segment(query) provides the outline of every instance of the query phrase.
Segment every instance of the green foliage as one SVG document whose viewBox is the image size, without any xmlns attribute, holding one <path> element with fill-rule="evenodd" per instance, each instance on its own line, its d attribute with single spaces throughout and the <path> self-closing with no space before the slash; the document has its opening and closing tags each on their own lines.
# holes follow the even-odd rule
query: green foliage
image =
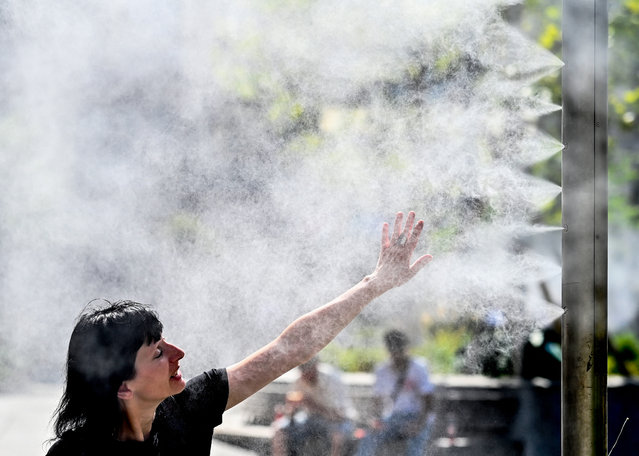
<svg viewBox="0 0 639 456">
<path fill-rule="evenodd" d="M 460 355 L 472 339 L 472 332 L 466 322 L 443 322 L 424 325 L 420 343 L 412 347 L 410 351 L 412 355 L 422 357 L 426 359 L 432 372 L 449 374 L 462 372 L 460 360 Z M 322 351 L 321 356 L 322 360 L 334 365 L 344 372 L 372 372 L 375 366 L 389 357 L 382 343 L 382 334 L 377 330 L 370 328 L 362 331 L 356 338 L 356 342 L 347 347 L 341 346 L 338 342 L 333 342 Z"/>
<path fill-rule="evenodd" d="M 372 372 L 376 365 L 386 358 L 385 350 L 381 342 L 382 338 L 381 330 L 375 327 L 366 326 L 360 328 L 354 338 L 347 346 L 343 346 L 337 339 L 333 341 L 321 351 L 320 356 L 322 360 L 337 367 L 344 372 Z"/>
<path fill-rule="evenodd" d="M 433 70 L 436 78 L 441 78 L 448 75 L 456 69 L 460 68 L 464 55 L 460 51 L 456 50 L 452 50 L 448 49 L 438 58 L 436 59 Z"/>
<path fill-rule="evenodd" d="M 344 372 L 372 372 L 377 364 L 383 361 L 386 357 L 383 347 L 367 347 L 363 346 L 341 347 L 336 343 L 332 343 L 322 351 L 321 358 L 323 361 L 335 366 Z"/>
<path fill-rule="evenodd" d="M 189 212 L 183 211 L 175 214 L 166 221 L 165 228 L 166 232 L 169 236 L 169 238 L 183 249 L 190 248 L 196 249 L 203 254 L 213 254 L 215 249 L 216 240 L 214 231 L 208 227 L 195 215 Z"/>
<path fill-rule="evenodd" d="M 609 5 L 608 91 L 609 95 L 609 167 L 610 223 L 639 226 L 639 154 L 636 153 L 639 143 L 639 64 L 636 51 L 639 40 L 639 0 L 610 0 Z M 526 0 L 519 21 L 520 27 L 529 37 L 557 55 L 561 55 L 561 2 L 557 0 Z M 551 94 L 553 103 L 561 104 L 561 84 L 560 75 L 553 75 L 538 81 L 537 86 L 546 90 Z M 552 160 L 532 167 L 531 173 L 543 177 L 560 174 L 560 161 Z M 552 225 L 561 218 L 559 204 L 555 203 L 544 209 L 544 220 Z M 559 118 L 551 124 L 542 119 L 540 123 L 556 138 L 560 135 Z"/>
<path fill-rule="evenodd" d="M 636 335 L 630 332 L 623 332 L 611 336 L 608 360 L 608 373 L 613 374 L 631 376 L 639 376 L 639 340 Z"/>
<path fill-rule="evenodd" d="M 459 354 L 471 339 L 470 333 L 464 328 L 460 327 L 438 327 L 433 329 L 424 342 L 413 350 L 413 354 L 423 357 L 428 360 L 430 369 L 434 372 L 446 374 L 455 373 L 459 372 Z"/>
<path fill-rule="evenodd" d="M 447 226 L 443 226 L 430 232 L 429 242 L 433 251 L 444 252 L 455 250 L 457 236 L 459 235 L 460 229 L 458 225 L 452 225 Z"/>
<path fill-rule="evenodd" d="M 526 0 L 519 21 L 518 25 L 526 35 L 541 46 L 559 56 L 561 52 L 561 1 L 555 0 Z M 557 154 L 549 159 L 534 165 L 529 169 L 529 173 L 560 185 L 561 181 L 561 154 Z M 561 73 L 556 73 L 544 77 L 535 83 L 535 91 L 542 91 L 549 95 L 552 103 L 561 105 Z M 543 223 L 553 226 L 561 226 L 561 211 L 560 198 L 556 198 L 541 208 L 540 218 Z M 560 117 L 555 115 L 545 119 L 540 119 L 539 124 L 540 128 L 547 131 L 552 136 L 559 138 L 561 133 Z"/>
<path fill-rule="evenodd" d="M 609 183 L 611 223 L 639 225 L 639 158 L 637 152 L 639 141 L 639 120 L 636 116 L 639 112 L 639 62 L 636 51 L 639 40 L 639 0 L 617 0 L 610 3 L 609 52 L 609 128 L 611 137 L 609 143 Z"/>
<path fill-rule="evenodd" d="M 467 319 L 461 319 L 456 321 L 438 323 L 425 326 L 422 335 L 422 342 L 411 349 L 411 354 L 427 359 L 432 372 L 440 374 L 453 374 L 466 372 L 463 362 L 463 351 L 473 340 L 481 336 L 477 331 L 476 323 Z M 369 330 L 367 334 L 360 338 L 360 344 L 355 344 L 345 348 L 334 341 L 320 353 L 322 360 L 331 364 L 346 372 L 372 372 L 377 364 L 387 359 L 388 356 L 381 342 L 381 334 L 375 334 Z M 608 374 L 639 377 L 639 338 L 631 332 L 623 332 L 615 334 L 611 334 L 608 358 Z M 508 375 L 512 374 L 511 368 L 505 368 L 504 372 Z M 373 338 L 378 341 L 373 342 Z"/>
</svg>

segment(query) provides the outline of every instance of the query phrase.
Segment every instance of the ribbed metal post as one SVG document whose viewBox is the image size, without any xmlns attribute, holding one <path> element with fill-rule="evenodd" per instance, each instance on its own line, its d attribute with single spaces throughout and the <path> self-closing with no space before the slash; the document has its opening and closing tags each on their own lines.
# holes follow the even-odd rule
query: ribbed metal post
<svg viewBox="0 0 639 456">
<path fill-rule="evenodd" d="M 566 310 L 562 322 L 562 456 L 605 456 L 607 452 L 607 201 L 607 40 L 608 33 L 607 5 L 605 0 L 563 0 L 562 57 L 565 64 L 562 74 L 562 95 L 563 101 L 562 140 L 565 146 L 562 157 L 562 209 L 564 230 L 562 244 L 562 304 Z"/>
</svg>

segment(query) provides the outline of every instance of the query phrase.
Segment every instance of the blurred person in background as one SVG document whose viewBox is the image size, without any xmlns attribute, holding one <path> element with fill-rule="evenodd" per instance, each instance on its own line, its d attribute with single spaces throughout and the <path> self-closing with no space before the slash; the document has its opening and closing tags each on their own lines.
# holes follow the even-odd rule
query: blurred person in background
<svg viewBox="0 0 639 456">
<path fill-rule="evenodd" d="M 359 445 L 357 456 L 374 455 L 378 449 L 395 441 L 405 441 L 405 456 L 423 456 L 434 420 L 433 405 L 434 385 L 431 383 L 426 365 L 423 360 L 411 357 L 408 353 L 409 337 L 400 330 L 390 330 L 384 336 L 384 342 L 389 355 L 389 360 L 378 367 L 375 372 L 374 395 L 374 416 L 371 432 L 363 438 Z"/>
<path fill-rule="evenodd" d="M 327 364 L 321 362 L 316 356 L 299 367 L 300 374 L 287 395 L 284 413 L 274 421 L 273 426 L 277 429 L 273 441 L 273 456 L 302 456 L 312 452 L 314 448 L 330 448 L 330 454 L 322 450 L 322 454 L 337 456 L 344 454 L 345 443 L 353 434 L 355 413 L 346 386 L 342 381 L 340 371 Z"/>
</svg>

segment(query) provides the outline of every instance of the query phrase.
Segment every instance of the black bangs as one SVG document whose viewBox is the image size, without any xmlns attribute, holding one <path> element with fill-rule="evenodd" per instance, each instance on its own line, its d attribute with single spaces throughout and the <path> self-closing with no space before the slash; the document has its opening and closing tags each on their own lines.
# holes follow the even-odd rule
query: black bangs
<svg viewBox="0 0 639 456">
<path fill-rule="evenodd" d="M 144 334 L 144 343 L 147 345 L 158 342 L 162 338 L 163 326 L 157 317 L 154 319 L 149 319 L 145 320 L 144 325 L 145 329 Z"/>
<path fill-rule="evenodd" d="M 95 304 L 85 310 L 80 317 L 71 339 L 69 350 L 69 365 L 84 375 L 89 382 L 95 382 L 96 389 L 101 389 L 100 384 L 108 390 L 133 376 L 136 353 L 143 344 L 151 344 L 161 339 L 163 327 L 155 311 L 146 305 L 131 301 L 119 301 L 114 303 L 104 303 L 96 308 Z"/>
</svg>

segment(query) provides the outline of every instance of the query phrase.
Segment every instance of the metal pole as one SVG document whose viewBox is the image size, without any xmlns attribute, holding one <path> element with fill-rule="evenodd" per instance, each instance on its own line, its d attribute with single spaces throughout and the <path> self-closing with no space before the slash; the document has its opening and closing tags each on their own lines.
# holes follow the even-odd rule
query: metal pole
<svg viewBox="0 0 639 456">
<path fill-rule="evenodd" d="M 562 244 L 562 302 L 565 312 L 562 322 L 562 387 L 561 391 L 562 421 L 562 456 L 607 455 L 607 192 L 607 38 L 608 34 L 607 5 L 606 0 L 563 0 L 562 49 L 564 65 L 562 76 L 563 115 L 562 120 L 562 140 L 565 146 L 562 157 L 562 213 L 564 229 Z"/>
</svg>

